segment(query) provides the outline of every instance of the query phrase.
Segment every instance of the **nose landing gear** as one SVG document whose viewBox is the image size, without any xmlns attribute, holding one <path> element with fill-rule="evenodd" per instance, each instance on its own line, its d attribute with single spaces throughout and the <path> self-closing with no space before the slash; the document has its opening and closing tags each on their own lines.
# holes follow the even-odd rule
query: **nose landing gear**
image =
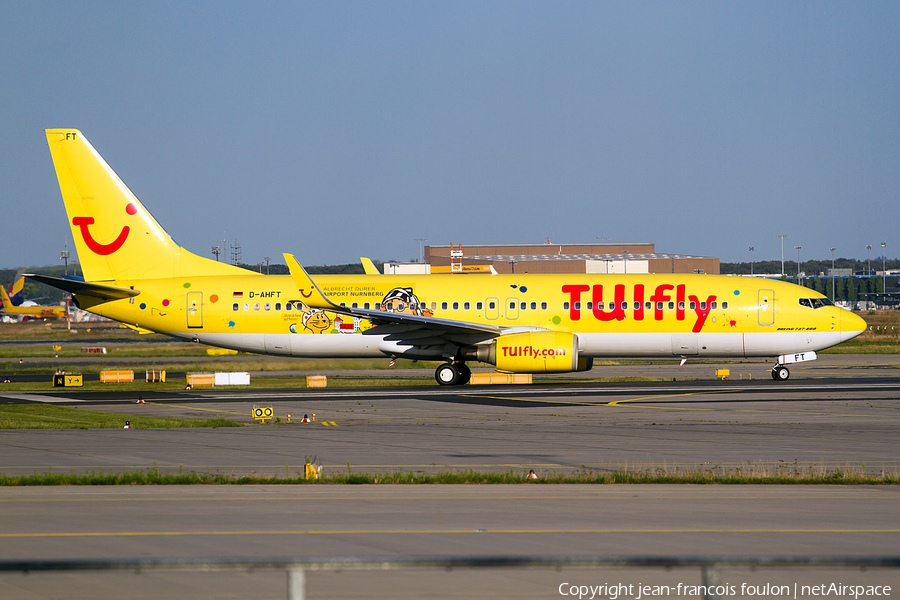
<svg viewBox="0 0 900 600">
<path fill-rule="evenodd" d="M 772 370 L 772 378 L 777 381 L 785 381 L 789 378 L 790 374 L 788 369 L 782 365 L 776 365 Z"/>
<path fill-rule="evenodd" d="M 435 376 L 436 381 L 441 385 L 449 386 L 450 385 L 464 385 L 471 379 L 471 372 L 469 368 L 465 363 L 459 362 L 449 362 L 441 365 L 436 369 Z"/>
</svg>

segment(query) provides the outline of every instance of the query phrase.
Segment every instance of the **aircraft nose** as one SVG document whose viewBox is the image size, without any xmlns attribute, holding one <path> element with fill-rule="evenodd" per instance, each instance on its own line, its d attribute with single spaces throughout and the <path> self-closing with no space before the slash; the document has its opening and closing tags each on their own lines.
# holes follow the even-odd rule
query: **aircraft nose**
<svg viewBox="0 0 900 600">
<path fill-rule="evenodd" d="M 866 331 L 867 327 L 867 323 L 859 316 L 849 311 L 842 311 L 841 320 L 841 342 L 847 341 L 856 337 Z"/>
</svg>

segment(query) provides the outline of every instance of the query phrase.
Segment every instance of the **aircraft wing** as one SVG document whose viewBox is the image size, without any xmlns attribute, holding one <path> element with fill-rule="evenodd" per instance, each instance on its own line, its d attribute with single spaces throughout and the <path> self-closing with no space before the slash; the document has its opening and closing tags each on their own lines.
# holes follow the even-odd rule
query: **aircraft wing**
<svg viewBox="0 0 900 600">
<path fill-rule="evenodd" d="M 90 296 L 105 302 L 106 301 L 130 298 L 140 294 L 140 290 L 110 286 L 87 282 L 80 280 L 37 274 L 27 274 L 23 276 L 34 280 L 63 290 L 77 296 Z"/>
<path fill-rule="evenodd" d="M 470 345 L 499 336 L 502 331 L 498 326 L 486 324 L 437 318 L 426 316 L 366 309 L 352 308 L 337 304 L 328 299 L 293 256 L 289 254 L 283 254 L 297 287 L 309 307 L 368 320 L 375 326 L 370 332 L 388 334 L 392 339 L 417 346 L 431 346 L 446 342 L 462 345 Z"/>
</svg>

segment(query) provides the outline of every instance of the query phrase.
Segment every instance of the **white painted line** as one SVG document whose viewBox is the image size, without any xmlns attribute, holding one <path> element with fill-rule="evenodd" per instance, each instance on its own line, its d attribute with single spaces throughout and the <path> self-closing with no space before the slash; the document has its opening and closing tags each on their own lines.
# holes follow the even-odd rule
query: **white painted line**
<svg viewBox="0 0 900 600">
<path fill-rule="evenodd" d="M 58 403 L 83 402 L 83 400 L 55 397 L 33 394 L 12 394 L 0 393 L 0 397 L 5 398 L 37 402 L 54 403 Z"/>
</svg>

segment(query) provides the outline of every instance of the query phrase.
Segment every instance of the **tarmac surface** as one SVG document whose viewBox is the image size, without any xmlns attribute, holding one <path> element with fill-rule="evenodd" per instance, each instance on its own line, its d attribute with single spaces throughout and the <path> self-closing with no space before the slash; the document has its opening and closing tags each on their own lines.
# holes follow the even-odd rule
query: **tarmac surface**
<svg viewBox="0 0 900 600">
<path fill-rule="evenodd" d="M 598 383 L 585 378 L 563 378 L 541 385 L 271 390 L 210 389 L 141 394 L 146 404 L 135 404 L 134 392 L 0 393 L 0 402 L 61 402 L 91 410 L 170 416 L 221 416 L 251 424 L 253 404 L 270 405 L 282 422 L 238 428 L 196 429 L 0 430 L 0 472 L 7 474 L 53 471 L 124 471 L 147 469 L 298 475 L 309 455 L 330 471 L 350 469 L 355 472 L 479 470 L 548 473 L 615 470 L 814 471 L 841 469 L 900 471 L 900 358 L 831 356 L 792 370 L 791 380 L 777 383 L 767 376 L 766 364 L 732 366 L 730 380 L 714 380 L 712 365 L 658 365 L 658 377 L 677 381 Z M 40 487 L 0 487 L 0 560 L 23 559 L 154 557 L 621 555 L 654 556 L 716 555 L 895 556 L 900 545 L 900 486 L 544 485 L 520 485 L 341 486 L 333 485 Z M 307 573 L 306 588 L 309 598 L 424 597 L 550 598 L 564 595 L 562 585 L 701 583 L 697 570 L 543 570 L 506 570 Z M 286 598 L 287 584 L 284 572 L 228 573 L 0 573 L 0 598 Z M 738 586 L 732 597 L 780 597 L 784 593 L 742 593 L 739 584 L 850 583 L 900 586 L 898 570 L 730 570 L 722 571 L 722 580 Z M 657 365 L 595 368 L 594 375 L 628 377 Z M 296 423 L 297 418 L 316 412 L 316 422 Z"/>
</svg>

